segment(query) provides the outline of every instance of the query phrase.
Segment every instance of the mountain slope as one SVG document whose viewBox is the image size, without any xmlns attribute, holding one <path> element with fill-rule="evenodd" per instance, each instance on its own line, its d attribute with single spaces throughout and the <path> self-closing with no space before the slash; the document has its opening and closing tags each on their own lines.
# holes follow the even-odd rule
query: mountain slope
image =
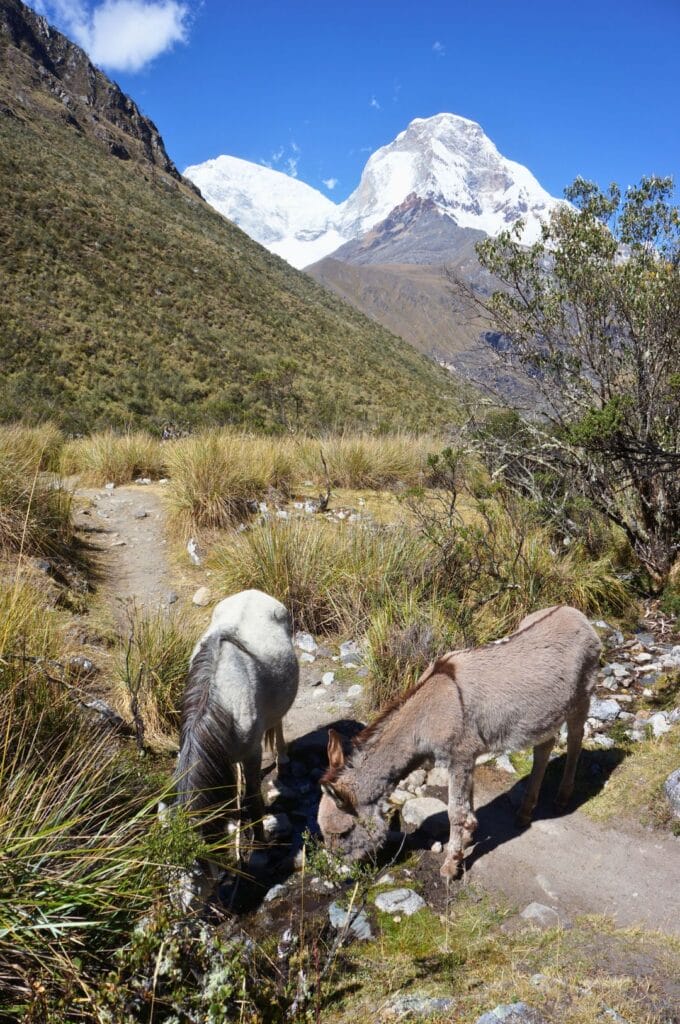
<svg viewBox="0 0 680 1024">
<path fill-rule="evenodd" d="M 358 187 L 343 204 L 335 205 L 318 191 L 283 174 L 245 161 L 224 157 L 188 168 L 185 173 L 200 187 L 208 201 L 230 216 L 256 239 L 300 268 L 329 255 L 348 258 L 336 250 L 345 243 L 360 240 L 379 224 L 399 214 L 405 204 L 421 202 L 421 211 L 439 216 L 440 226 L 447 221 L 449 233 L 462 230 L 493 234 L 512 225 L 520 216 L 526 222 L 522 238 L 529 243 L 538 237 L 541 222 L 557 204 L 527 168 L 502 156 L 477 123 L 447 112 L 413 122 L 390 143 L 376 151 L 367 162 Z M 391 262 L 441 262 L 441 243 L 430 255 L 421 243 L 418 260 L 402 246 L 402 253 Z M 410 238 L 408 230 L 402 238 L 402 243 Z"/>
<path fill-rule="evenodd" d="M 65 80 L 44 67 L 45 54 L 34 48 L 17 49 L 17 40 L 44 38 L 47 26 L 16 0 L 3 0 L 2 13 L 12 12 L 12 33 L 0 18 L 0 230 L 5 240 L 0 261 L 5 312 L 0 330 L 0 418 L 52 418 L 69 430 L 85 430 L 109 424 L 181 425 L 229 421 L 271 428 L 349 424 L 431 425 L 456 418 L 454 382 L 430 361 L 256 244 L 203 202 L 161 158 L 162 139 L 147 143 L 131 131 L 139 111 L 114 123 L 99 98 L 116 89 L 99 84 L 91 104 L 73 111 L 58 93 Z M 91 66 L 82 51 L 59 36 L 57 43 L 78 81 Z M 113 152 L 108 140 L 122 137 L 129 159 Z"/>
</svg>

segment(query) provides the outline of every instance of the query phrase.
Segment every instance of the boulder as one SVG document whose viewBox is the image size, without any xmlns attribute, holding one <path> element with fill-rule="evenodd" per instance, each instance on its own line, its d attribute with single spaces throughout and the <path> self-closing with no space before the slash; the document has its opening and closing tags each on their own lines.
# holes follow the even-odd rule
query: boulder
<svg viewBox="0 0 680 1024">
<path fill-rule="evenodd" d="M 589 717 L 605 723 L 611 723 L 615 721 L 621 710 L 619 703 L 613 699 L 606 699 L 602 700 L 592 696 L 589 711 Z"/>
<path fill-rule="evenodd" d="M 333 928 L 340 930 L 347 927 L 349 932 L 355 939 L 362 940 L 371 940 L 373 936 L 369 920 L 363 910 L 358 912 L 355 908 L 350 912 L 342 908 L 338 903 L 334 902 L 328 908 L 329 919 Z"/>
<path fill-rule="evenodd" d="M 421 828 L 430 833 L 448 835 L 449 825 L 447 806 L 444 802 L 433 797 L 416 797 L 404 802 L 401 812 L 403 823 Z"/>
</svg>

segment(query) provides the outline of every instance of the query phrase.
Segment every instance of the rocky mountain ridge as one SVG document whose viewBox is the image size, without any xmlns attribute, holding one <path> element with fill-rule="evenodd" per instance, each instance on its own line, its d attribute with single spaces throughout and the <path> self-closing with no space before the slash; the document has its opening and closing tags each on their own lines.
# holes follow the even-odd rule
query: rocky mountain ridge
<svg viewBox="0 0 680 1024">
<path fill-rule="evenodd" d="M 298 267 L 307 266 L 330 254 L 352 262 L 357 250 L 343 248 L 348 243 L 357 243 L 362 254 L 372 247 L 374 231 L 384 235 L 401 223 L 399 251 L 385 261 L 386 245 L 382 245 L 381 262 L 438 262 L 461 244 L 456 232 L 498 233 L 521 217 L 525 224 L 522 238 L 528 243 L 538 238 L 540 223 L 559 202 L 545 191 L 527 168 L 502 156 L 477 123 L 454 114 L 446 113 L 414 120 L 393 141 L 377 150 L 367 162 L 356 190 L 342 203 L 336 205 L 315 189 L 280 172 L 231 157 L 223 157 L 187 168 L 185 174 L 199 186 L 209 202 L 263 244 Z"/>
<path fill-rule="evenodd" d="M 49 97 L 61 106 L 63 120 L 71 127 L 96 139 L 110 154 L 123 160 L 140 160 L 178 183 L 184 180 L 169 156 L 156 126 L 120 88 L 92 64 L 85 52 L 20 0 L 3 0 L 0 4 L 0 63 L 9 79 L 17 105 L 28 109 L 44 105 Z"/>
</svg>

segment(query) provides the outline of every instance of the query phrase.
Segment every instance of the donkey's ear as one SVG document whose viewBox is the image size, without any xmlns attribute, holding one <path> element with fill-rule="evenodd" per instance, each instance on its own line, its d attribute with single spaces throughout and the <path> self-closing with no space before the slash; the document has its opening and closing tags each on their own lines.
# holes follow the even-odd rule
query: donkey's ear
<svg viewBox="0 0 680 1024">
<path fill-rule="evenodd" d="M 341 737 L 333 728 L 328 729 L 328 762 L 330 768 L 339 769 L 344 765 L 345 760 Z"/>
<path fill-rule="evenodd" d="M 338 808 L 347 814 L 356 815 L 356 810 L 345 794 L 331 783 L 325 783 L 321 782 L 321 791 L 332 800 Z"/>
</svg>

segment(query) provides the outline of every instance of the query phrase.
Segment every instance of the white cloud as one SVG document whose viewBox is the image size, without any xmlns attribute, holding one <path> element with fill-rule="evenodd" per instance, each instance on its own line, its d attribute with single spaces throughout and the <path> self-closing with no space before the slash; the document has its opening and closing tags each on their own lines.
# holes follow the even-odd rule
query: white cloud
<svg viewBox="0 0 680 1024">
<path fill-rule="evenodd" d="M 189 6 L 178 0 L 105 0 L 94 7 L 79 0 L 41 0 L 41 5 L 88 53 L 94 63 L 111 70 L 134 72 L 139 71 L 155 58 L 179 42 L 186 42 L 188 34 Z"/>
<path fill-rule="evenodd" d="M 369 106 L 374 109 L 379 110 L 381 109 L 381 106 L 375 96 L 372 96 L 370 102 L 369 101 Z"/>
<path fill-rule="evenodd" d="M 432 50 L 436 56 L 441 57 L 445 57 L 446 49 L 444 44 L 439 41 L 435 41 L 432 46 Z"/>
<path fill-rule="evenodd" d="M 298 174 L 297 168 L 299 159 L 297 156 L 290 156 L 286 161 L 287 172 L 292 178 L 297 178 Z"/>
<path fill-rule="evenodd" d="M 322 182 L 328 190 L 332 191 L 338 183 L 338 179 L 334 177 L 331 177 L 327 179 L 322 179 Z"/>
</svg>

